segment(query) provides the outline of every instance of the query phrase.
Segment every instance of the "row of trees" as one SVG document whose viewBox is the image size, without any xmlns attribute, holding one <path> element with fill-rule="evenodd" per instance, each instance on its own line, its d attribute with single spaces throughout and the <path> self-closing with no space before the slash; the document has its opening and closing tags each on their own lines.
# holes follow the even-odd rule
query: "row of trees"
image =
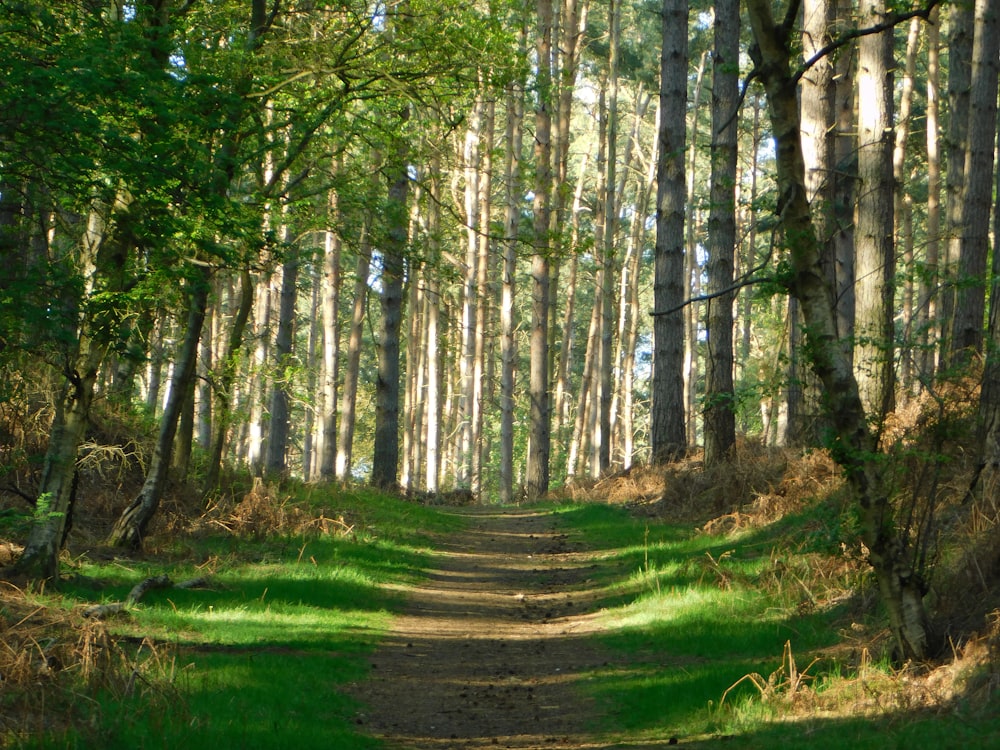
<svg viewBox="0 0 1000 750">
<path fill-rule="evenodd" d="M 967 6 L 894 8 L 832 0 L 794 0 L 778 14 L 766 0 L 690 6 L 688 0 L 317 1 L 313 0 L 78 0 L 57 5 L 3 1 L 1 46 L 11 74 L 0 94 L 0 250 L 9 261 L 0 283 L 0 358 L 11 376 L 5 400 L 52 402 L 52 437 L 35 483 L 36 522 L 19 566 L 26 572 L 53 577 L 72 505 L 75 469 L 97 398 L 154 416 L 160 429 L 142 490 L 123 511 L 108 540 L 123 547 L 140 545 L 170 472 L 194 475 L 212 493 L 225 463 L 246 464 L 259 473 L 343 481 L 362 476 L 381 486 L 432 492 L 455 488 L 506 501 L 543 495 L 552 484 L 684 454 L 701 442 L 707 466 L 727 461 L 739 431 L 784 443 L 828 441 L 846 470 L 863 513 L 863 531 L 904 654 L 926 655 L 929 639 L 910 533 L 895 527 L 892 498 L 879 461 L 881 426 L 896 404 L 933 387 L 938 377 L 993 351 L 1000 321 L 987 315 L 999 42 L 994 0 Z M 984 467 L 998 464 L 996 362 L 987 355 L 982 404 Z"/>
</svg>

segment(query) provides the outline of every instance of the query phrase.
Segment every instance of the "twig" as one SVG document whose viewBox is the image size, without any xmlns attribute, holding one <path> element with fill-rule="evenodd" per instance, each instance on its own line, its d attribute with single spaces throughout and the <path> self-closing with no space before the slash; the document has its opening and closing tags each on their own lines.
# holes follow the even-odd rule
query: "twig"
<svg viewBox="0 0 1000 750">
<path fill-rule="evenodd" d="M 209 578 L 205 576 L 190 579 L 174 584 L 167 574 L 147 578 L 132 588 L 124 602 L 116 602 L 91 606 L 84 610 L 83 616 L 90 619 L 100 620 L 119 613 L 127 612 L 130 607 L 138 602 L 151 589 L 172 588 L 188 589 L 208 587 Z"/>
</svg>

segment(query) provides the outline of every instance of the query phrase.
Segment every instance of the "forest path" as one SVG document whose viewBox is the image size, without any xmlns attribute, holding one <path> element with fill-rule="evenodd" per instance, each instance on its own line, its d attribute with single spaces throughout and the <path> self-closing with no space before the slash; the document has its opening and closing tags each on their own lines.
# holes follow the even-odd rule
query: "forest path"
<svg viewBox="0 0 1000 750">
<path fill-rule="evenodd" d="M 577 688 L 590 672 L 610 665 L 614 658 L 589 637 L 599 626 L 595 615 L 599 594 L 589 580 L 598 563 L 594 554 L 560 531 L 554 512 L 529 507 L 519 508 L 461 507 L 452 511 L 468 518 L 468 528 L 436 543 L 436 566 L 419 586 L 408 590 L 408 607 L 372 658 L 370 678 L 353 686 L 350 692 L 366 705 L 357 718 L 361 730 L 384 741 L 389 748 L 475 750 L 481 748 L 542 748 L 560 750 L 609 747 L 590 733 L 601 708 Z"/>
</svg>

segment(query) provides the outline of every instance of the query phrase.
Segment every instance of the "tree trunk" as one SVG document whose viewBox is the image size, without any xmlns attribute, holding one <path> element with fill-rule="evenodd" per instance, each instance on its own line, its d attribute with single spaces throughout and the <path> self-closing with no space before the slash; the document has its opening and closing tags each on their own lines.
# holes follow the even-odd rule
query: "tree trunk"
<svg viewBox="0 0 1000 750">
<path fill-rule="evenodd" d="M 458 452 L 459 457 L 455 469 L 455 482 L 457 487 L 469 489 L 473 450 L 474 372 L 475 345 L 478 298 L 476 285 L 478 264 L 480 153 L 479 145 L 482 109 L 484 105 L 482 90 L 480 91 L 469 113 L 462 157 L 464 167 L 465 257 L 463 272 L 461 331 L 462 335 L 462 353 L 459 361 L 460 381 Z"/>
<path fill-rule="evenodd" d="M 946 285 L 941 291 L 940 324 L 938 336 L 941 365 L 950 364 L 953 360 L 953 346 L 952 339 L 956 297 L 956 275 L 963 229 L 963 209 L 966 187 L 966 154 L 969 145 L 970 99 L 974 27 L 973 22 L 973 2 L 962 2 L 950 6 L 947 26 L 949 30 L 948 49 L 948 111 L 945 190 L 946 236 L 945 255 L 938 267 Z"/>
<path fill-rule="evenodd" d="M 249 403 L 249 416 L 247 422 L 247 440 L 244 458 L 252 473 L 258 474 L 262 468 L 265 434 L 264 409 L 264 371 L 270 356 L 274 278 L 272 273 L 265 269 L 259 282 L 256 286 L 256 302 L 253 307 L 254 322 L 252 336 L 254 343 L 248 381 L 246 385 L 246 399 Z"/>
<path fill-rule="evenodd" d="M 548 491 L 550 450 L 549 368 L 550 242 L 550 195 L 552 184 L 551 149 L 552 27 L 552 0 L 536 0 L 537 28 L 536 49 L 539 62 L 537 78 L 538 96 L 535 115 L 535 193 L 533 206 L 534 214 L 535 246 L 531 266 L 532 288 L 529 390 L 529 446 L 526 476 L 526 492 L 529 499 L 539 498 Z"/>
<path fill-rule="evenodd" d="M 599 407 L 598 432 L 596 437 L 599 441 L 593 473 L 598 478 L 609 470 L 611 463 L 611 412 L 613 384 L 613 351 L 615 327 L 615 300 L 616 242 L 618 217 L 617 166 L 619 67 L 619 45 L 621 33 L 621 10 L 619 0 L 610 0 L 608 8 L 609 42 L 608 109 L 606 172 L 604 211 L 604 241 L 600 295 L 602 300 L 599 376 L 595 383 L 599 388 L 599 398 L 594 401 Z"/>
<path fill-rule="evenodd" d="M 919 277 L 917 316 L 919 354 L 918 365 L 919 378 L 926 383 L 931 382 L 936 371 L 935 332 L 938 322 L 939 297 L 937 293 L 940 244 L 940 214 L 941 170 L 939 147 L 939 83 L 940 79 L 939 48 L 939 28 L 940 8 L 935 6 L 927 26 L 926 120 L 926 160 L 927 164 L 926 247 L 922 271 Z"/>
<path fill-rule="evenodd" d="M 837 329 L 848 360 L 853 362 L 853 347 L 855 320 L 855 237 L 854 215 L 857 180 L 857 127 L 855 119 L 855 46 L 849 45 L 838 52 L 834 59 L 834 104 L 835 126 L 833 152 L 832 191 L 832 240 L 834 256 L 831 262 L 834 269 L 836 297 Z M 837 19 L 853 18 L 854 8 L 853 0 L 831 0 L 835 6 L 834 12 Z"/>
<path fill-rule="evenodd" d="M 441 175 L 440 158 L 434 150 L 429 169 L 429 201 L 427 222 L 428 262 L 427 291 L 425 297 L 426 401 L 424 405 L 425 421 L 425 489 L 432 494 L 438 491 L 440 471 L 441 411 L 440 405 L 441 375 L 440 333 L 441 283 L 437 269 L 440 258 Z"/>
<path fill-rule="evenodd" d="M 376 390 L 376 417 L 371 481 L 374 486 L 384 489 L 394 489 L 398 486 L 399 448 L 400 342 L 404 270 L 404 255 L 407 243 L 408 221 L 407 203 L 409 183 L 406 160 L 406 146 L 400 141 L 390 173 L 386 208 L 387 236 L 384 244 L 381 279 L 381 321 Z M 401 123 L 409 118 L 408 108 L 400 111 Z"/>
<path fill-rule="evenodd" d="M 869 561 L 875 572 L 901 657 L 923 659 L 929 654 L 928 627 L 923 602 L 923 583 L 908 565 L 906 543 L 896 529 L 881 455 L 876 452 L 876 442 L 868 423 L 853 370 L 838 339 L 833 289 L 825 269 L 807 198 L 797 95 L 791 72 L 787 36 L 773 20 L 769 0 L 748 0 L 747 7 L 756 44 L 754 61 L 768 95 L 768 104 L 776 146 L 777 187 L 780 198 L 778 211 L 791 264 L 791 292 L 801 301 L 812 367 L 825 388 L 825 403 L 833 430 L 831 450 L 844 471 L 859 512 L 862 538 L 869 550 Z"/>
<path fill-rule="evenodd" d="M 684 210 L 685 188 L 684 161 L 686 125 L 688 44 L 688 0 L 663 0 L 662 34 L 663 42 L 660 97 L 661 116 L 658 148 L 656 238 L 654 269 L 654 307 L 659 314 L 653 318 L 654 342 L 650 436 L 653 461 L 661 462 L 685 454 L 687 446 L 684 419 L 684 318 L 681 306 L 684 300 Z"/>
<path fill-rule="evenodd" d="M 993 171 L 997 123 L 998 68 L 1000 64 L 1000 25 L 997 0 L 976 0 L 969 108 L 968 145 L 965 155 L 964 189 L 960 195 L 961 217 L 960 251 L 953 326 L 951 363 L 961 365 L 982 351 L 987 263 L 990 243 L 990 220 L 993 197 L 994 178 Z"/>
<path fill-rule="evenodd" d="M 341 397 L 340 420 L 337 442 L 335 474 L 340 481 L 346 482 L 351 476 L 353 442 L 356 418 L 358 384 L 360 377 L 360 366 L 371 259 L 370 228 L 371 218 L 366 216 L 356 263 L 351 321 L 348 333 L 348 342 L 344 367 L 344 378 Z"/>
<path fill-rule="evenodd" d="M 562 325 L 563 337 L 560 345 L 559 366 L 556 382 L 555 395 L 556 428 L 560 440 L 565 440 L 565 429 L 573 412 L 571 375 L 573 371 L 576 354 L 575 320 L 577 307 L 577 285 L 579 270 L 579 237 L 582 194 L 590 155 L 590 151 L 583 153 L 580 163 L 571 211 L 571 222 L 569 246 L 571 255 L 568 277 L 566 281 Z M 567 461 L 566 471 L 568 476 L 573 476 L 576 467 L 572 456 L 577 455 L 579 448 L 578 434 L 570 428 L 570 457 Z"/>
<path fill-rule="evenodd" d="M 702 267 L 699 261 L 697 232 L 701 223 L 700 201 L 695 197 L 698 190 L 698 163 L 700 136 L 700 111 L 709 51 L 704 49 L 698 64 L 691 105 L 686 182 L 685 222 L 684 293 L 689 300 L 684 307 L 684 404 L 686 424 L 686 441 L 688 445 L 696 445 L 699 439 L 698 388 L 700 360 L 698 350 L 701 304 L 697 298 L 701 296 Z"/>
<path fill-rule="evenodd" d="M 252 310 L 254 295 L 253 281 L 248 268 L 244 268 L 240 275 L 239 301 L 229 332 L 225 354 L 220 364 L 213 392 L 214 433 L 212 438 L 203 490 L 206 494 L 218 488 L 222 459 L 225 447 L 227 433 L 230 427 L 233 404 L 233 388 L 236 378 L 240 349 L 242 348 L 244 332 Z"/>
<path fill-rule="evenodd" d="M 514 411 L 516 399 L 516 368 L 517 350 L 515 334 L 516 328 L 514 302 L 516 294 L 517 251 L 521 212 L 521 182 L 522 126 L 524 110 L 523 89 L 519 81 L 508 86 L 507 97 L 506 147 L 505 161 L 506 211 L 504 227 L 504 248 L 501 287 L 500 322 L 501 326 L 500 427 L 500 499 L 502 503 L 514 502 Z"/>
<path fill-rule="evenodd" d="M 902 301 L 900 364 L 900 399 L 908 399 L 914 392 L 914 278 L 918 275 L 914 263 L 914 249 L 912 225 L 913 203 L 905 169 L 908 142 L 911 132 L 911 118 L 917 50 L 921 23 L 920 18 L 912 18 L 907 37 L 905 64 L 899 100 L 899 109 L 895 130 L 893 154 L 894 206 L 894 233 L 902 242 L 902 255 L 904 274 Z"/>
<path fill-rule="evenodd" d="M 282 266 L 282 277 L 279 299 L 279 312 L 274 345 L 274 361 L 275 377 L 271 390 L 269 433 L 267 445 L 266 470 L 269 474 L 280 476 L 285 474 L 287 467 L 287 454 L 290 436 L 291 418 L 291 388 L 294 376 L 291 370 L 295 328 L 295 318 L 299 262 L 297 249 L 287 245 L 285 261 Z"/>
<path fill-rule="evenodd" d="M 880 423 L 893 407 L 894 381 L 893 353 L 894 347 L 893 323 L 894 263 L 892 154 L 892 30 L 865 36 L 859 42 L 858 96 L 859 142 L 858 165 L 859 182 L 855 244 L 856 268 L 855 372 L 865 411 Z M 871 26 L 881 22 L 885 13 L 884 7 L 876 2 L 864 6 L 868 12 L 862 14 L 861 25 Z"/>
<path fill-rule="evenodd" d="M 54 579 L 58 577 L 58 556 L 66 535 L 73 507 L 76 466 L 79 447 L 85 436 L 97 380 L 113 337 L 114 321 L 100 321 L 87 312 L 88 301 L 95 294 L 107 293 L 114 294 L 123 288 L 128 249 L 110 232 L 115 215 L 127 207 L 127 200 L 120 195 L 113 205 L 92 205 L 74 255 L 66 260 L 67 270 L 80 280 L 80 294 L 68 302 L 66 329 L 67 350 L 64 362 L 65 381 L 55 404 L 52 426 L 42 470 L 31 528 L 15 569 L 31 578 Z"/>
<path fill-rule="evenodd" d="M 470 488 L 474 497 L 481 498 L 483 484 L 483 475 L 486 446 L 483 438 L 484 426 L 484 401 L 486 390 L 486 353 L 488 313 L 493 307 L 489 286 L 489 271 L 492 263 L 491 242 L 492 202 L 492 179 L 495 118 L 495 102 L 491 99 L 484 103 L 484 115 L 482 119 L 480 165 L 481 172 L 478 201 L 480 205 L 479 214 L 476 287 L 477 300 L 473 360 L 473 378 L 471 422 L 472 428 L 472 455 Z"/>
<path fill-rule="evenodd" d="M 211 372 L 214 366 L 216 348 L 219 335 L 221 313 L 220 312 L 220 301 L 210 303 L 206 316 L 199 357 L 197 384 L 197 441 L 200 448 L 207 451 L 211 447 L 212 431 L 212 391 Z M 217 296 L 221 296 L 221 288 L 216 284 Z"/>
<path fill-rule="evenodd" d="M 339 362 L 339 325 L 338 312 L 341 281 L 341 259 L 342 241 L 339 228 L 343 219 L 340 206 L 340 197 L 336 190 L 332 190 L 329 199 L 330 228 L 325 232 L 321 286 L 322 354 L 322 409 L 320 417 L 322 439 L 320 451 L 319 474 L 322 479 L 329 480 L 339 476 L 336 471 L 337 447 L 337 385 Z M 333 166 L 335 174 L 342 170 L 342 158 L 338 157 Z"/>
<path fill-rule="evenodd" d="M 210 282 L 208 268 L 198 265 L 188 284 L 189 306 L 184 339 L 176 360 L 158 437 L 143 486 L 138 495 L 124 510 L 114 525 L 108 539 L 109 546 L 140 549 L 148 526 L 155 514 L 167 480 L 173 444 L 181 408 L 194 376 L 200 338 L 206 312 Z"/>
<path fill-rule="evenodd" d="M 183 398 L 177 431 L 175 437 L 171 460 L 171 469 L 176 477 L 181 480 L 186 477 L 191 461 L 193 450 L 195 411 L 195 383 L 196 377 L 192 377 Z"/>
<path fill-rule="evenodd" d="M 733 285 L 736 237 L 737 105 L 739 78 L 739 0 L 719 0 L 716 4 L 712 97 L 712 152 L 711 205 L 708 223 L 708 274 L 709 292 L 715 296 L 708 302 L 708 358 L 706 367 L 705 442 L 705 467 L 717 465 L 729 457 L 735 443 L 735 397 L 733 381 Z"/>
</svg>

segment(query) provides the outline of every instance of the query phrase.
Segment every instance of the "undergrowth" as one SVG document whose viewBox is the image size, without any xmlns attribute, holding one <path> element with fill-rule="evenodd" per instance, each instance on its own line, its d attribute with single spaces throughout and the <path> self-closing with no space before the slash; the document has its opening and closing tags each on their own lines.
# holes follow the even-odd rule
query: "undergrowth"
<svg viewBox="0 0 1000 750">
<path fill-rule="evenodd" d="M 5 583 L 0 594 L 0 747 L 233 748 L 278 746 L 294 735 L 297 747 L 368 747 L 370 741 L 355 732 L 350 717 L 355 709 L 336 687 L 365 675 L 365 656 L 377 644 L 400 600 L 382 585 L 412 582 L 426 564 L 430 533 L 457 529 L 457 519 L 391 496 L 364 490 L 334 493 L 314 487 L 268 485 L 258 481 L 239 499 L 213 501 L 204 512 L 183 519 L 176 507 L 163 521 L 139 558 L 122 558 L 98 547 L 63 555 L 64 579 L 47 589 Z M 130 593 L 142 580 L 168 580 L 147 591 L 140 601 L 130 602 Z M 88 618 L 95 605 L 105 605 L 107 619 Z M 185 579 L 198 583 L 190 587 L 168 584 Z"/>
<path fill-rule="evenodd" d="M 957 382 L 900 410 L 884 432 L 884 460 L 893 482 L 893 507 L 929 584 L 928 607 L 946 649 L 935 663 L 894 667 L 877 593 L 840 472 L 825 451 L 770 448 L 742 439 L 726 465 L 706 470 L 697 453 L 664 469 L 643 467 L 561 489 L 551 510 L 600 564 L 592 570 L 605 647 L 624 656 L 624 664 L 593 669 L 586 686 L 609 709 L 600 719 L 609 743 L 705 742 L 740 736 L 740 747 L 1000 747 L 1000 722 L 994 712 L 1000 680 L 1000 497 L 991 483 L 971 489 L 973 397 Z M 459 520 L 433 507 L 442 497 L 403 499 L 360 489 L 276 484 L 235 476 L 203 506 L 199 494 L 180 484 L 166 497 L 141 556 L 123 559 L 100 545 L 116 513 L 137 488 L 146 457 L 126 431 L 107 428 L 88 443 L 81 467 L 81 505 L 57 589 L 4 580 L 0 587 L 0 745 L 22 747 L 188 748 L 268 747 L 293 736 L 297 747 L 369 747 L 372 742 L 352 730 L 352 706 L 335 688 L 365 675 L 365 655 L 377 643 L 401 601 L 386 589 L 411 583 L 427 563 L 433 535 L 459 530 Z M 8 491 L 0 495 L 0 565 L 15 560 L 30 517 L 30 457 L 39 449 L 28 431 L 2 445 Z M 104 621 L 84 616 L 91 605 L 126 602 L 137 583 L 158 576 L 205 581 L 197 587 L 159 587 Z M 25 424 L 45 421 L 40 413 L 19 415 Z"/>
</svg>

